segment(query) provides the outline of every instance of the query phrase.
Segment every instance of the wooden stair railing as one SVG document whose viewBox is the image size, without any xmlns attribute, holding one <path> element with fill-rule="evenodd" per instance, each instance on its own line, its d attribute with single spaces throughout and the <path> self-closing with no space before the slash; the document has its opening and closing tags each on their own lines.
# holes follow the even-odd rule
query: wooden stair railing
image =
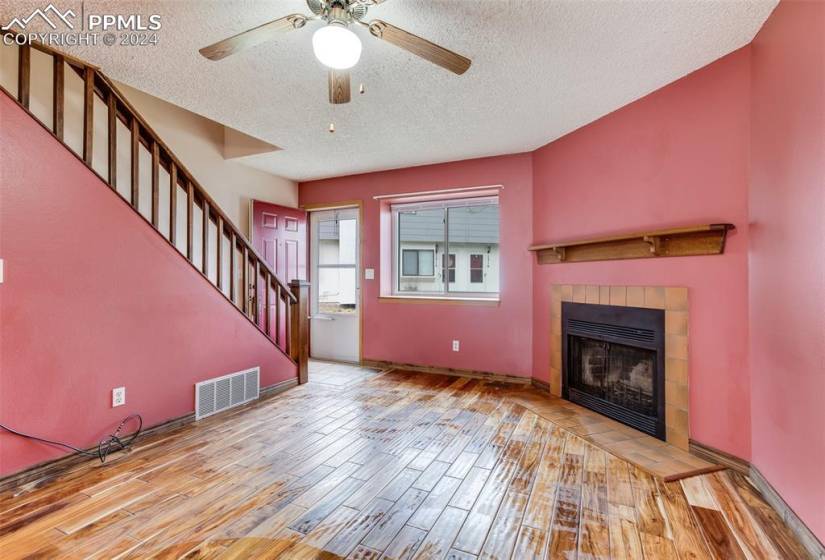
<svg viewBox="0 0 825 560">
<path fill-rule="evenodd" d="M 297 363 L 299 383 L 307 382 L 308 353 L 308 283 L 295 280 L 289 285 L 282 281 L 230 219 L 108 77 L 94 66 L 41 44 L 19 45 L 17 91 L 12 93 L 0 84 L 0 90 L 13 99 L 68 149 L 79 157 L 89 169 L 117 193 L 118 123 L 125 125 L 130 135 L 130 189 L 123 199 L 181 254 L 279 349 Z M 48 125 L 31 110 L 32 48 L 52 58 L 52 125 Z M 64 140 L 65 120 L 65 71 L 68 67 L 83 80 L 82 150 L 79 154 Z M 102 103 L 107 113 L 107 163 L 105 177 L 93 165 L 95 134 L 94 112 L 96 99 Z M 141 213 L 140 150 L 145 147 L 151 158 L 151 212 Z M 161 168 L 169 175 L 169 199 L 166 220 L 161 219 L 160 174 Z M 185 219 L 185 241 L 178 238 L 178 219 Z M 179 194 L 185 197 L 185 212 L 178 208 Z M 200 236 L 201 253 L 196 260 L 196 235 Z M 201 212 L 200 228 L 195 227 L 195 209 Z"/>
</svg>

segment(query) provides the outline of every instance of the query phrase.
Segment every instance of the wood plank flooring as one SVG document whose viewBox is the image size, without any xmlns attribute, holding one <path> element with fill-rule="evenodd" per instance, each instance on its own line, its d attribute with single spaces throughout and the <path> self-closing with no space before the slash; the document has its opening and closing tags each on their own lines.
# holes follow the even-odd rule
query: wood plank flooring
<svg viewBox="0 0 825 560">
<path fill-rule="evenodd" d="M 745 477 L 726 471 L 668 483 L 529 410 L 510 397 L 512 388 L 488 381 L 401 371 L 384 372 L 313 362 L 310 383 L 264 401 L 163 434 L 141 438 L 133 451 L 103 465 L 87 462 L 55 478 L 0 495 L 0 555 L 5 560 L 20 558 L 172 558 L 419 559 L 640 558 L 657 559 L 806 558 L 804 550 Z"/>
</svg>

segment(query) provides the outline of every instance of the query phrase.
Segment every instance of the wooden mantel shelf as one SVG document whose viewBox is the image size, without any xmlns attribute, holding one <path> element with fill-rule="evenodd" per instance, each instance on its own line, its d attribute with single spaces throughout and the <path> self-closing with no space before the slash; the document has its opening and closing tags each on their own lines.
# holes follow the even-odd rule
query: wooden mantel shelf
<svg viewBox="0 0 825 560">
<path fill-rule="evenodd" d="M 662 230 L 646 231 L 606 237 L 531 246 L 528 250 L 536 252 L 539 264 L 552 264 L 573 262 L 683 256 L 723 254 L 727 232 L 735 227 L 732 223 L 720 224 L 709 224 Z"/>
</svg>

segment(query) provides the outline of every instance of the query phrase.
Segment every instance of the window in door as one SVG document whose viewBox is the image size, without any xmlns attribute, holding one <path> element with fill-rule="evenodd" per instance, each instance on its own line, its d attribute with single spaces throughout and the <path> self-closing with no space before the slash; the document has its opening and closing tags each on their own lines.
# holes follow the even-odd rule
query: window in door
<svg viewBox="0 0 825 560">
<path fill-rule="evenodd" d="M 448 282 L 452 284 L 456 282 L 456 254 L 450 254 L 445 256 L 447 257 L 446 263 L 442 265 L 447 272 Z"/>
<path fill-rule="evenodd" d="M 355 313 L 357 302 L 356 267 L 357 221 L 353 219 L 340 219 L 336 218 L 320 221 L 318 228 L 318 312 L 323 313 Z"/>
<path fill-rule="evenodd" d="M 484 261 L 483 254 L 470 254 L 470 283 L 475 284 L 483 283 L 484 279 L 484 269 L 483 265 Z"/>
</svg>

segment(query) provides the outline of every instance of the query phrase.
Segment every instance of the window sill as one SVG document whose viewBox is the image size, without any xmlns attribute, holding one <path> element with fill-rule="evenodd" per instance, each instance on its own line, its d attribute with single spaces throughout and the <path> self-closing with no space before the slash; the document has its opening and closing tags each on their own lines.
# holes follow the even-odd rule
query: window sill
<svg viewBox="0 0 825 560">
<path fill-rule="evenodd" d="M 500 300 L 497 298 L 463 297 L 417 296 L 397 295 L 379 296 L 379 303 L 430 304 L 475 305 L 496 307 L 500 305 Z"/>
</svg>

